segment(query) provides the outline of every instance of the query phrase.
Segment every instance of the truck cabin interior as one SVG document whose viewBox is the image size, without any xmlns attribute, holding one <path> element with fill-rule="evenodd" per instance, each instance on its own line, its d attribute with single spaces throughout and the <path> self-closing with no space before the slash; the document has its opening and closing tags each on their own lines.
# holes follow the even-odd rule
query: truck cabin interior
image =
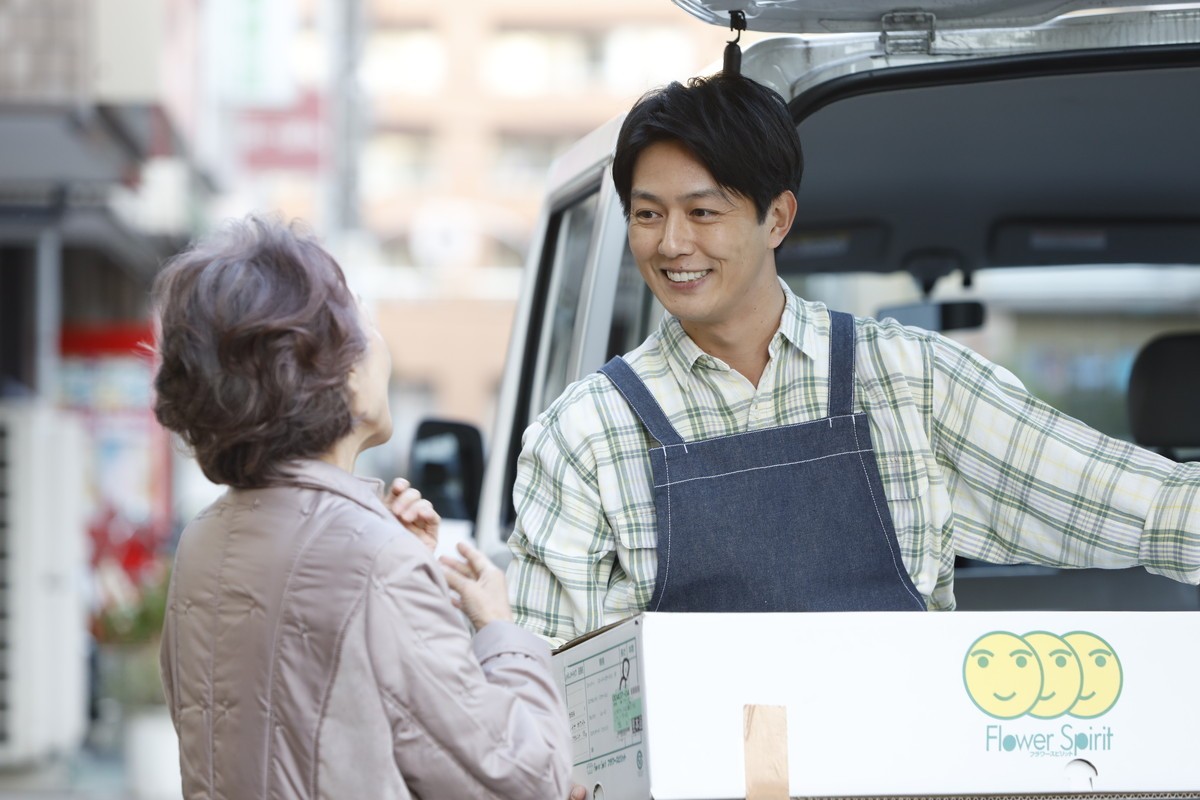
<svg viewBox="0 0 1200 800">
<path fill-rule="evenodd" d="M 955 270 L 968 275 L 981 268 L 1086 264 L 1200 264 L 1200 183 L 1196 179 L 1196 144 L 1200 136 L 1200 48 L 1174 45 L 1130 54 L 1095 51 L 894 68 L 879 75 L 866 72 L 835 79 L 796 97 L 790 105 L 804 146 L 806 168 L 800 192 L 796 229 L 777 255 L 783 273 L 909 272 L 924 291 Z"/>
</svg>

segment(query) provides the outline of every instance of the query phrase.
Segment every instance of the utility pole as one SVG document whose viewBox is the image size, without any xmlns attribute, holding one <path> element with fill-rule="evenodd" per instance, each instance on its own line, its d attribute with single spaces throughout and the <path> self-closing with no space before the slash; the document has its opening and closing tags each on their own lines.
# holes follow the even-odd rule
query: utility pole
<svg viewBox="0 0 1200 800">
<path fill-rule="evenodd" d="M 338 241 L 359 227 L 359 212 L 358 161 L 361 133 L 357 74 L 363 38 L 363 13 L 361 0 L 325 0 L 323 5 L 330 69 L 327 98 L 331 140 L 327 151 L 329 155 L 328 185 L 325 194 L 325 235 Z"/>
</svg>

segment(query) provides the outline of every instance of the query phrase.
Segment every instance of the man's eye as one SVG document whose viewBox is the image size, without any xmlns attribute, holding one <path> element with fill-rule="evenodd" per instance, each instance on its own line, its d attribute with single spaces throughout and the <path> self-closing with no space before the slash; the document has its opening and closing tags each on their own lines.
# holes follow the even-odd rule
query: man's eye
<svg viewBox="0 0 1200 800">
<path fill-rule="evenodd" d="M 649 220 L 654 218 L 655 212 L 646 209 L 642 209 L 634 212 L 635 219 L 644 220 Z"/>
<path fill-rule="evenodd" d="M 715 216 L 716 212 L 712 210 L 708 209 L 694 209 L 691 214 L 694 216 L 703 218 Z"/>
</svg>

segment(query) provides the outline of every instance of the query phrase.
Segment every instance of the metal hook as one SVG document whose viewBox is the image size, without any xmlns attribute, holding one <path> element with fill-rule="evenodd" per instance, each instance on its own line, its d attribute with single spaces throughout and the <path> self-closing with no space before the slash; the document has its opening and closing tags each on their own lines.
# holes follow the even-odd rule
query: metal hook
<svg viewBox="0 0 1200 800">
<path fill-rule="evenodd" d="M 740 74 L 741 64 L 741 53 L 739 45 L 741 32 L 746 30 L 746 20 L 744 12 L 740 10 L 730 10 L 730 29 L 736 32 L 736 38 L 727 43 L 724 53 L 723 73 L 728 76 Z"/>
<path fill-rule="evenodd" d="M 747 27 L 746 17 L 744 12 L 740 10 L 730 10 L 730 30 L 736 32 L 736 38 L 728 43 L 729 44 L 736 44 L 740 43 L 740 38 L 741 32 L 745 31 Z"/>
</svg>

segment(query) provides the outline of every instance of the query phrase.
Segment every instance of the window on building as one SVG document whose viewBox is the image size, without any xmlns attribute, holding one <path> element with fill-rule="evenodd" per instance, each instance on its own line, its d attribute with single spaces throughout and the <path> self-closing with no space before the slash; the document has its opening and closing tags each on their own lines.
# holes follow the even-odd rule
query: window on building
<svg viewBox="0 0 1200 800">
<path fill-rule="evenodd" d="M 427 29 L 380 31 L 369 37 L 365 45 L 359 69 L 359 80 L 367 94 L 397 94 L 419 96 L 436 96 L 445 88 L 448 70 L 448 60 L 445 45 L 441 37 Z"/>
<path fill-rule="evenodd" d="M 655 87 L 666 84 L 682 75 L 692 74 L 702 65 L 691 40 L 682 30 L 673 27 L 628 25 L 616 28 L 608 32 L 604 38 L 600 82 L 606 91 L 619 95 L 638 95 Z M 711 53 L 712 60 L 720 58 L 721 53 Z"/>
<path fill-rule="evenodd" d="M 320 87 L 327 81 L 329 72 L 329 58 L 328 48 L 317 30 L 309 28 L 294 33 L 290 46 L 290 74 L 294 76 L 298 86 L 305 87 Z"/>
<path fill-rule="evenodd" d="M 408 236 L 404 234 L 385 238 L 380 243 L 380 250 L 383 261 L 387 266 L 406 267 L 414 266 L 415 262 L 412 254 Z"/>
<path fill-rule="evenodd" d="M 481 76 L 485 85 L 499 96 L 532 97 L 600 90 L 620 96 L 636 95 L 696 70 L 702 57 L 697 55 L 688 34 L 674 27 L 626 25 L 607 30 L 501 29 L 491 41 L 481 61 Z"/>
<path fill-rule="evenodd" d="M 494 165 L 494 181 L 498 187 L 521 191 L 542 186 L 552 161 L 578 140 L 580 135 L 576 133 L 562 135 L 524 132 L 502 132 L 497 135 Z"/>
<path fill-rule="evenodd" d="M 481 80 L 495 94 L 513 97 L 531 97 L 582 92 L 592 87 L 602 72 L 604 57 L 604 32 L 579 30 L 501 29 L 487 45 L 480 62 Z"/>
<path fill-rule="evenodd" d="M 424 185 L 430 178 L 432 135 L 426 131 L 389 131 L 374 134 L 362 149 L 359 178 L 362 195 L 368 200 L 394 194 L 399 190 Z"/>
</svg>

